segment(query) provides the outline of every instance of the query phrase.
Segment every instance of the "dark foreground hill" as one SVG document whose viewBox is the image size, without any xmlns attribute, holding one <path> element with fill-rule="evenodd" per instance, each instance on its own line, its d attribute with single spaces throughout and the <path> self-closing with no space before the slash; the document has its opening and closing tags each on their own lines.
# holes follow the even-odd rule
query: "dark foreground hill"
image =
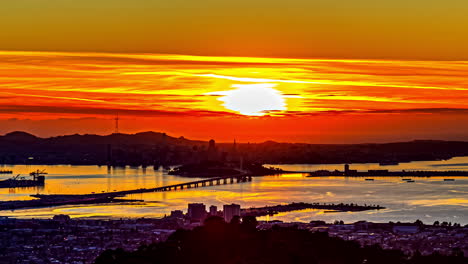
<svg viewBox="0 0 468 264">
<path fill-rule="evenodd" d="M 357 242 L 343 240 L 339 238 L 329 237 L 327 233 L 312 233 L 306 230 L 300 230 L 296 228 L 286 228 L 274 227 L 268 230 L 257 231 L 255 218 L 250 218 L 240 224 L 235 222 L 227 224 L 220 218 L 215 217 L 207 220 L 205 226 L 196 228 L 192 231 L 178 230 L 165 242 L 143 246 L 134 252 L 126 252 L 120 249 L 104 251 L 96 260 L 95 264 L 163 264 L 168 263 L 241 264 L 358 264 L 467 264 L 468 259 L 460 255 L 456 256 L 442 256 L 438 255 L 424 256 L 417 254 L 413 257 L 405 256 L 401 251 L 393 250 L 384 250 L 377 246 L 370 246 L 362 248 Z"/>
<path fill-rule="evenodd" d="M 429 160 L 446 159 L 456 156 L 468 156 L 468 142 L 421 140 L 417 141 L 379 144 L 320 144 L 280 143 L 269 141 L 262 143 L 244 143 L 240 144 L 224 143 L 213 145 L 211 149 L 208 142 L 191 140 L 169 136 L 164 133 L 148 132 L 133 134 L 115 134 L 103 136 L 97 135 L 73 135 L 45 138 L 40 138 L 24 132 L 13 132 L 0 137 L 0 164 L 82 164 L 103 165 L 107 164 L 118 165 L 168 165 L 198 162 L 205 159 L 215 159 L 223 161 L 238 161 L 240 156 L 245 161 L 260 163 L 354 163 L 377 162 L 403 162 L 419 160 Z"/>
</svg>

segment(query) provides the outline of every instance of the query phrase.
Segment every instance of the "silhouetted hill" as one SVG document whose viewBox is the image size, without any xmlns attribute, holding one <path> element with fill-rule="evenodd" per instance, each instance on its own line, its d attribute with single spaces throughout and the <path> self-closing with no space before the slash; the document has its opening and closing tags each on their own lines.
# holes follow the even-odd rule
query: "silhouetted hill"
<svg viewBox="0 0 468 264">
<path fill-rule="evenodd" d="M 25 132 L 19 131 L 14 131 L 3 136 L 3 139 L 13 142 L 33 142 L 39 139 L 39 138 L 31 134 Z"/>
<path fill-rule="evenodd" d="M 115 165 L 171 165 L 189 163 L 198 161 L 207 155 L 208 147 L 208 141 L 200 141 L 190 140 L 183 137 L 177 138 L 169 136 L 164 133 L 152 132 L 144 132 L 135 134 L 83 135 L 78 134 L 46 138 L 40 138 L 25 132 L 16 131 L 0 137 L 0 163 L 15 164 L 31 163 L 36 164 L 106 164 L 110 162 Z M 468 156 L 468 142 L 428 140 L 414 140 L 416 141 L 378 144 L 323 144 L 281 143 L 270 141 L 259 143 L 239 143 L 235 146 L 230 143 L 216 144 L 216 149 L 221 159 L 229 161 L 238 161 L 240 156 L 246 161 L 258 163 L 353 163 L 376 162 L 405 162 L 419 160 L 431 160 L 446 159 L 456 156 Z"/>
</svg>

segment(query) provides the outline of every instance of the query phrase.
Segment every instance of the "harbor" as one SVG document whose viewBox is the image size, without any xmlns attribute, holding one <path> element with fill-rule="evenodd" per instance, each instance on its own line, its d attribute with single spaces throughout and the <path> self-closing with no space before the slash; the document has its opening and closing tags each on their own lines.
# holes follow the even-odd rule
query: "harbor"
<svg viewBox="0 0 468 264">
<path fill-rule="evenodd" d="M 19 174 L 16 176 L 9 179 L 4 180 L 0 181 L 0 188 L 14 188 L 27 187 L 44 186 L 45 182 L 45 175 L 48 174 L 44 171 L 36 170 L 38 171 L 34 171 L 29 174 L 29 178 L 24 177 Z"/>
</svg>

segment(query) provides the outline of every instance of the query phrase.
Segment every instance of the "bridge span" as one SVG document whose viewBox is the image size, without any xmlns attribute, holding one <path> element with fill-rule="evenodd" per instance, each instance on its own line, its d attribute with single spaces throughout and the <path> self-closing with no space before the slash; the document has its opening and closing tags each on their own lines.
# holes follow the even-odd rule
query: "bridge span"
<svg viewBox="0 0 468 264">
<path fill-rule="evenodd" d="M 159 187 L 149 189 L 145 188 L 133 190 L 114 192 L 112 193 L 116 193 L 124 195 L 130 194 L 150 192 L 158 192 L 173 191 L 193 188 L 206 187 L 217 185 L 240 183 L 252 181 L 252 176 L 248 175 L 237 175 L 233 176 L 228 176 L 218 177 L 189 182 L 187 182 Z"/>
<path fill-rule="evenodd" d="M 194 188 L 207 187 L 211 186 L 229 184 L 249 182 L 253 180 L 251 175 L 233 175 L 231 176 L 226 176 L 210 178 L 196 181 L 187 182 L 164 186 L 152 188 L 143 188 L 130 190 L 109 192 L 96 193 L 86 194 L 56 194 L 44 195 L 40 194 L 32 195 L 30 196 L 44 200 L 64 200 L 97 199 L 106 199 L 125 196 L 131 194 L 145 193 L 154 192 L 161 192 L 181 190 Z"/>
</svg>

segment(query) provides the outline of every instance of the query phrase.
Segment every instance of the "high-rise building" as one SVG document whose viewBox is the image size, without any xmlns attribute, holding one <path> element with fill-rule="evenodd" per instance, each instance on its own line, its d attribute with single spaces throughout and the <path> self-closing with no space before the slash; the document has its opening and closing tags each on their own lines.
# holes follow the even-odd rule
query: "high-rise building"
<svg viewBox="0 0 468 264">
<path fill-rule="evenodd" d="M 205 204 L 201 203 L 190 203 L 192 204 L 188 204 L 188 215 L 191 221 L 196 222 L 200 222 L 204 220 L 206 216 L 207 212 L 206 213 L 206 208 Z"/>
<path fill-rule="evenodd" d="M 217 206 L 212 205 L 212 206 L 209 207 L 209 213 L 212 217 L 213 216 L 217 215 Z"/>
<path fill-rule="evenodd" d="M 219 161 L 219 155 L 218 150 L 216 146 L 215 142 L 212 138 L 209 142 L 207 153 L 207 157 L 206 157 L 208 161 Z"/>
<path fill-rule="evenodd" d="M 231 204 L 229 205 L 223 205 L 223 213 L 224 219 L 226 222 L 230 222 L 234 216 L 241 216 L 241 210 L 240 205 L 235 204 Z"/>
</svg>

